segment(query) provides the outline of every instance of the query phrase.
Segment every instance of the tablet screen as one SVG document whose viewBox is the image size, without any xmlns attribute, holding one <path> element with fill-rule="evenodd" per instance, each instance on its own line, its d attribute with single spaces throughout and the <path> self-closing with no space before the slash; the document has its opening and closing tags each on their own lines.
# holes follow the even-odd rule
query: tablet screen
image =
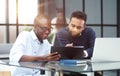
<svg viewBox="0 0 120 76">
<path fill-rule="evenodd" d="M 82 59 L 83 57 L 83 53 L 84 47 L 82 46 L 68 47 L 58 47 L 52 46 L 51 48 L 51 52 L 58 52 L 61 56 L 60 60 L 61 59 Z"/>
</svg>

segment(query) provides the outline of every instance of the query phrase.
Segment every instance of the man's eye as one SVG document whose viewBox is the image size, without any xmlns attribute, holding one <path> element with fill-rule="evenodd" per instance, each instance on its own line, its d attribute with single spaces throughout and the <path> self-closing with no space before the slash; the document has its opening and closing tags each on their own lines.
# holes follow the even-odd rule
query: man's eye
<svg viewBox="0 0 120 76">
<path fill-rule="evenodd" d="M 75 25 L 72 25 L 72 27 L 75 27 Z"/>
<path fill-rule="evenodd" d="M 77 29 L 81 29 L 83 27 L 77 27 Z"/>
</svg>

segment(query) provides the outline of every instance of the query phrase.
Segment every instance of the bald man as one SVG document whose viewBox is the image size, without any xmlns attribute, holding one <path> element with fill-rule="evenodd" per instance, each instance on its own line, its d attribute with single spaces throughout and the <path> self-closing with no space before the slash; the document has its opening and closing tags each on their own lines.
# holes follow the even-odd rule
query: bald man
<svg viewBox="0 0 120 76">
<path fill-rule="evenodd" d="M 59 54 L 55 52 L 56 53 L 50 53 L 50 50 L 51 46 L 47 40 L 47 38 L 51 31 L 51 27 L 50 20 L 47 16 L 43 15 L 39 15 L 38 17 L 37 15 L 34 21 L 34 26 L 33 30 L 29 31 L 31 32 L 27 31 L 24 31 L 20 33 L 15 42 L 13 46 L 10 51 L 10 62 L 14 62 L 27 61 L 33 62 L 34 61 L 54 61 L 59 59 L 60 57 L 60 55 Z M 22 68 L 18 67 L 20 68 L 16 68 L 16 70 L 14 71 L 12 76 L 40 76 L 40 71 L 35 69 Z"/>
</svg>

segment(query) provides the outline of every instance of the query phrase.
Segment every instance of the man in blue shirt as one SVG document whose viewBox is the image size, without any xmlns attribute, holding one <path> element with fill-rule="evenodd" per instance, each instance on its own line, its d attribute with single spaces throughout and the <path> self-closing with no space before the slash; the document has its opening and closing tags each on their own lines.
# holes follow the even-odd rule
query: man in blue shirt
<svg viewBox="0 0 120 76">
<path fill-rule="evenodd" d="M 68 27 L 65 28 L 60 30 L 56 35 L 55 42 L 54 41 L 54 46 L 63 46 L 67 47 L 80 46 L 84 46 L 84 58 L 87 59 L 85 58 L 90 59 L 92 56 L 93 50 L 95 39 L 96 38 L 95 33 L 91 28 L 86 26 L 87 15 L 83 12 L 79 11 L 76 11 L 72 13 Z"/>
</svg>

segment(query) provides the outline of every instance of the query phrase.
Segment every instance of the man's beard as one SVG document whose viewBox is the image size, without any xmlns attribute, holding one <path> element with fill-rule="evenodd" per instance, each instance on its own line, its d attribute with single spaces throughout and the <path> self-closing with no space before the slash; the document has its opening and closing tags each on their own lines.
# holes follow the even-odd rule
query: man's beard
<svg viewBox="0 0 120 76">
<path fill-rule="evenodd" d="M 80 36 L 80 33 L 76 33 L 70 32 L 72 37 L 76 37 Z"/>
</svg>

